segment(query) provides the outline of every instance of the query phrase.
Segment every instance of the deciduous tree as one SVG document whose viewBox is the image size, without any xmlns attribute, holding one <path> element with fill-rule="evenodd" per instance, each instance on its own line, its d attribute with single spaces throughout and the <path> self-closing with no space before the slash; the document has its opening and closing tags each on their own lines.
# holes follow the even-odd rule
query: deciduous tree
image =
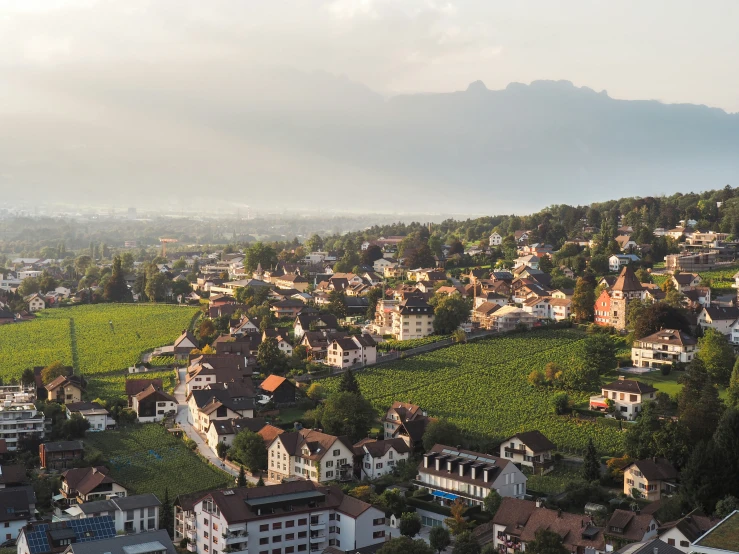
<svg viewBox="0 0 739 554">
<path fill-rule="evenodd" d="M 422 526 L 420 517 L 414 512 L 406 512 L 401 515 L 399 526 L 399 531 L 401 535 L 412 538 L 420 532 Z"/>
<path fill-rule="evenodd" d="M 369 402 L 360 395 L 349 392 L 337 392 L 328 397 L 323 406 L 321 417 L 321 425 L 326 433 L 339 436 L 344 435 L 348 436 L 353 443 L 367 436 L 376 417 L 376 413 Z"/>
<path fill-rule="evenodd" d="M 726 385 L 729 384 L 730 379 L 735 360 L 733 350 L 726 339 L 723 334 L 711 328 L 704 329 L 704 336 L 698 340 L 698 350 L 696 357 L 700 358 L 703 362 L 707 371 L 715 383 Z"/>
<path fill-rule="evenodd" d="M 245 428 L 237 434 L 233 441 L 231 449 L 231 458 L 242 464 L 253 473 L 259 471 L 267 470 L 267 449 L 265 445 L 264 440 L 260 435 Z"/>
</svg>

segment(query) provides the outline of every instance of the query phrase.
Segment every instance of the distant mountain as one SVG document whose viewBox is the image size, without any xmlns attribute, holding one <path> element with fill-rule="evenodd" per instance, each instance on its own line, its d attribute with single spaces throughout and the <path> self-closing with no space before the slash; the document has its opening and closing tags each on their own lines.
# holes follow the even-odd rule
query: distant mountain
<svg viewBox="0 0 739 554">
<path fill-rule="evenodd" d="M 588 203 L 606 198 L 697 190 L 739 184 L 739 115 L 704 106 L 621 100 L 566 81 L 536 81 L 528 85 L 513 82 L 504 90 L 491 91 L 479 80 L 460 93 L 398 95 L 388 99 L 345 78 L 318 72 L 209 66 L 161 71 L 137 68 L 85 68 L 47 76 L 41 82 L 46 89 L 78 100 L 72 108 L 48 108 L 24 116 L 0 114 L 0 189 L 17 193 L 97 195 L 122 202 L 133 195 L 153 200 L 203 198 L 224 202 L 237 198 L 241 203 L 269 207 L 321 206 L 351 210 L 529 212 L 553 203 Z"/>
</svg>

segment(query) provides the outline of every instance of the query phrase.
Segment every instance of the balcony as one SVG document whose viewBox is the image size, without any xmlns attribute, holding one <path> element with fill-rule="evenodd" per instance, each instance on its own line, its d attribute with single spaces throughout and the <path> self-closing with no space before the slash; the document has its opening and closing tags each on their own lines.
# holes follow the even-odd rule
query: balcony
<svg viewBox="0 0 739 554">
<path fill-rule="evenodd" d="M 237 544 L 233 545 L 228 545 L 224 548 L 223 552 L 233 554 L 248 554 L 248 549 L 246 544 Z"/>
<path fill-rule="evenodd" d="M 507 446 L 503 449 L 507 452 L 509 452 L 515 454 L 526 455 L 526 449 L 524 448 L 514 448 Z"/>
<path fill-rule="evenodd" d="M 325 542 L 326 538 L 326 536 L 322 535 L 317 535 L 315 536 L 311 535 L 310 540 L 311 544 L 316 544 L 320 543 Z"/>
<path fill-rule="evenodd" d="M 187 551 L 197 553 L 197 546 L 196 544 L 192 542 L 188 542 L 187 545 Z"/>
<path fill-rule="evenodd" d="M 248 535 L 246 531 L 239 531 L 241 532 L 229 533 L 223 533 L 222 536 L 226 541 L 226 544 L 245 543 L 248 539 L 247 540 Z"/>
<path fill-rule="evenodd" d="M 190 541 L 194 543 L 197 539 L 197 535 L 195 530 L 191 529 L 187 529 L 185 533 L 186 538 Z"/>
<path fill-rule="evenodd" d="M 310 530 L 313 531 L 320 531 L 325 530 L 327 524 L 323 523 L 318 523 L 320 522 L 315 523 L 311 522 L 310 525 Z"/>
</svg>

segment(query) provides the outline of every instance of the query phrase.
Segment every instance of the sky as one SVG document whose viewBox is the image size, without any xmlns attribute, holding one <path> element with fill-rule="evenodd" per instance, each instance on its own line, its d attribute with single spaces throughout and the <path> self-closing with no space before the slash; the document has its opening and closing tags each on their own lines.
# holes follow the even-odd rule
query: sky
<svg viewBox="0 0 739 554">
<path fill-rule="evenodd" d="M 421 191 L 431 180 L 438 191 L 458 181 L 456 166 L 423 167 L 392 159 L 394 152 L 382 153 L 383 138 L 371 128 L 376 102 L 402 94 L 464 91 L 471 82 L 483 81 L 489 90 L 505 89 L 509 83 L 564 79 L 619 99 L 654 99 L 666 103 L 694 103 L 739 113 L 739 35 L 735 28 L 739 13 L 737 0 L 638 0 L 266 0 L 0 0 L 0 195 L 48 197 L 59 190 L 139 205 L 157 193 L 179 196 L 178 202 L 209 196 L 213 186 L 243 195 L 239 202 L 271 209 L 293 201 L 307 187 L 383 184 L 379 194 L 391 193 L 399 187 Z M 355 111 L 341 121 L 330 121 L 324 139 L 319 110 L 340 108 L 343 100 Z M 366 157 L 356 156 L 351 124 L 374 146 Z M 670 183 L 655 173 L 656 191 L 671 193 Z M 363 120 L 353 118 L 359 105 L 369 107 Z M 540 199 L 542 206 L 561 200 L 554 194 Z M 733 175 L 722 172 L 716 178 L 721 186 Z M 696 183 L 696 188 L 711 188 L 712 183 Z M 593 188 L 592 200 L 605 199 Z M 345 204 L 336 196 L 334 208 Z M 407 143 L 417 142 L 409 132 Z"/>
<path fill-rule="evenodd" d="M 739 3 L 733 0 L 709 0 L 698 4 L 693 0 L 608 1 L 592 0 L 325 0 L 66 0 L 0 0 L 0 69 L 10 85 L 27 71 L 43 71 L 51 65 L 96 62 L 111 64 L 141 63 L 152 64 L 231 59 L 342 74 L 383 94 L 463 90 L 471 82 L 482 79 L 490 89 L 504 88 L 509 82 L 527 82 L 540 79 L 564 79 L 599 90 L 606 89 L 613 98 L 656 99 L 671 103 L 697 103 L 739 112 L 739 73 L 736 69 L 739 41 L 735 26 L 739 16 Z M 28 93 L 14 85 L 17 96 Z"/>
</svg>

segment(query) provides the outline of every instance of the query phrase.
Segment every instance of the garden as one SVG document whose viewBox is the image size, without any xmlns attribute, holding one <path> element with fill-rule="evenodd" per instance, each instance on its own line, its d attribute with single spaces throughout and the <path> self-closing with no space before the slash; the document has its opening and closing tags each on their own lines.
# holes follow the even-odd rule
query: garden
<svg viewBox="0 0 739 554">
<path fill-rule="evenodd" d="M 555 415 L 551 400 L 557 390 L 545 387 L 535 387 L 528 384 L 527 377 L 533 370 L 542 370 L 549 361 L 564 367 L 582 363 L 586 334 L 576 330 L 541 330 L 518 335 L 496 337 L 466 344 L 460 344 L 411 358 L 389 363 L 380 367 L 357 372 L 356 376 L 363 394 L 381 414 L 394 400 L 419 404 L 433 417 L 449 420 L 471 435 L 484 436 L 493 440 L 502 440 L 515 433 L 536 429 L 542 432 L 563 451 L 581 455 L 590 438 L 602 454 L 619 454 L 623 452 L 623 435 L 618 428 L 600 425 L 595 421 Z M 587 401 L 589 393 L 569 392 L 573 405 Z M 322 381 L 329 391 L 338 385 L 338 377 Z"/>
<path fill-rule="evenodd" d="M 180 495 L 210 489 L 227 487 L 233 483 L 233 477 L 208 463 L 196 453 L 188 449 L 184 442 L 167 431 L 163 426 L 156 424 L 146 424 L 98 433 L 88 433 L 85 439 L 86 457 L 91 458 L 100 455 L 111 471 L 111 476 L 129 490 L 129 494 L 153 493 L 162 500 L 166 489 L 171 500 Z"/>
</svg>

